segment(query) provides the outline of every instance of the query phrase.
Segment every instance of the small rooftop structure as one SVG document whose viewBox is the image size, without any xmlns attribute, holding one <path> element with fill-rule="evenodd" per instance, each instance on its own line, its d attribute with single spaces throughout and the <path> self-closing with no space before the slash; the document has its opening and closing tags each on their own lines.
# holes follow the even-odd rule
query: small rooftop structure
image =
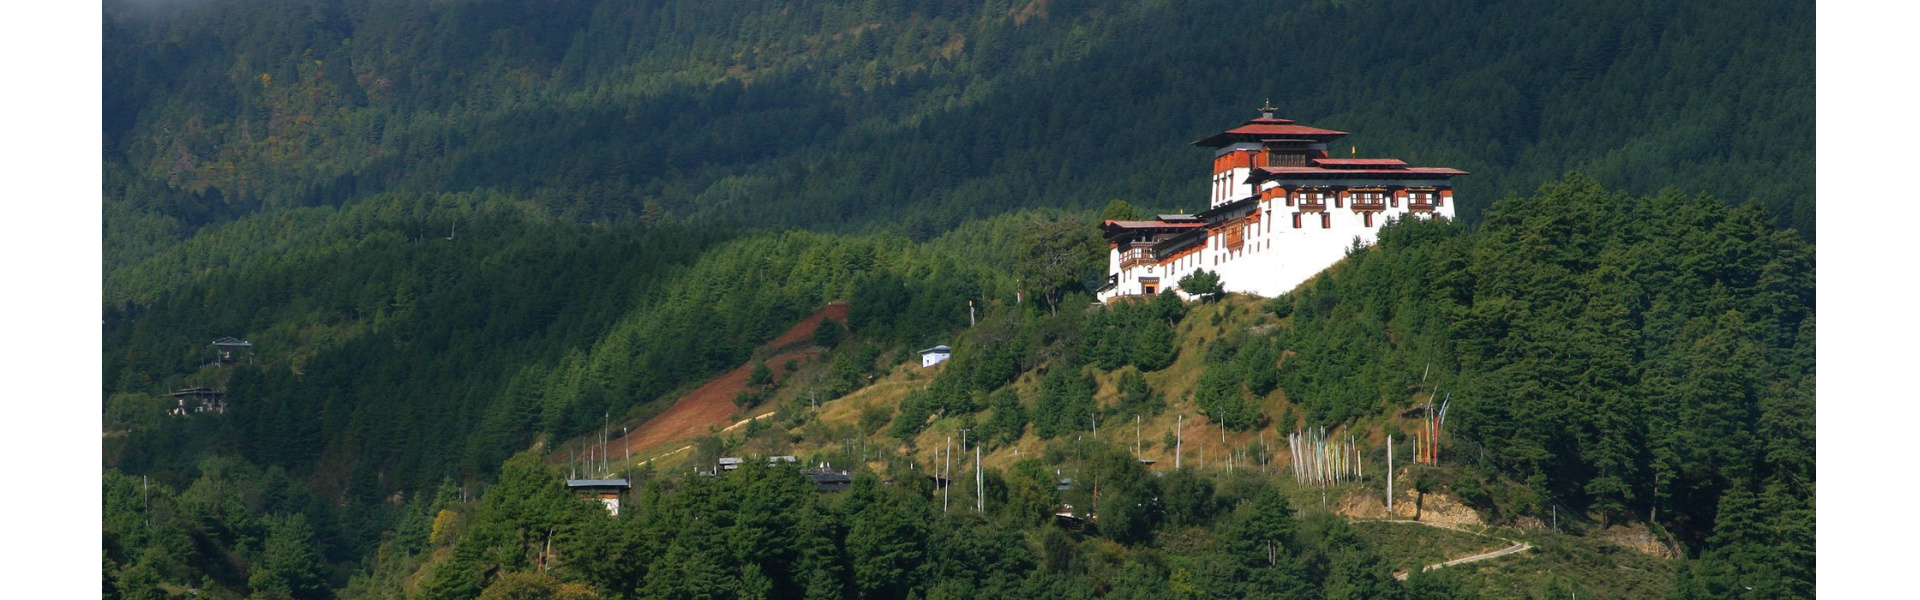
<svg viewBox="0 0 1920 600">
<path fill-rule="evenodd" d="M 930 367 L 945 361 L 951 357 L 951 349 L 945 345 L 938 345 L 931 348 L 919 351 L 922 359 L 922 368 Z"/>
<path fill-rule="evenodd" d="M 1093 514 L 1084 519 L 1075 514 L 1075 506 L 1063 503 L 1056 507 L 1053 514 L 1058 524 L 1071 530 L 1079 531 L 1085 527 L 1087 521 L 1094 519 Z"/>
<path fill-rule="evenodd" d="M 604 505 L 611 516 L 618 516 L 621 495 L 631 488 L 630 482 L 622 477 L 612 479 L 567 479 L 566 484 L 568 489 L 575 492 L 584 498 L 596 498 Z"/>
<path fill-rule="evenodd" d="M 212 342 L 215 347 L 225 349 L 234 349 L 249 348 L 253 345 L 249 342 L 229 336 L 218 339 Z"/>
<path fill-rule="evenodd" d="M 852 478 L 846 471 L 834 471 L 821 468 L 804 470 L 803 474 L 810 478 L 815 483 L 817 492 L 837 492 L 847 490 L 851 484 Z"/>
<path fill-rule="evenodd" d="M 234 362 L 234 353 L 242 351 L 250 351 L 253 345 L 249 342 L 228 336 L 214 340 L 211 344 L 218 354 L 219 362 L 224 363 Z"/>
<path fill-rule="evenodd" d="M 174 408 L 169 410 L 169 414 L 176 416 L 183 416 L 203 412 L 209 412 L 224 413 L 225 405 L 225 392 L 204 387 L 188 387 L 173 392 L 167 395 L 177 400 L 178 405 Z"/>
<path fill-rule="evenodd" d="M 718 459 L 720 469 L 729 471 L 738 469 L 744 463 L 744 459 L 736 457 L 723 457 Z"/>
</svg>

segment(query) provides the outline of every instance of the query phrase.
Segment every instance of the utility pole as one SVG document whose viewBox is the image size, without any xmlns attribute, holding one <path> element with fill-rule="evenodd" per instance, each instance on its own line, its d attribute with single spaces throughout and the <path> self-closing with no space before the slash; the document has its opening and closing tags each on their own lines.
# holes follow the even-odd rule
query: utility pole
<svg viewBox="0 0 1920 600">
<path fill-rule="evenodd" d="M 981 449 L 978 447 L 974 447 L 976 455 L 976 512 L 984 512 L 984 484 L 983 473 L 981 463 Z"/>
<path fill-rule="evenodd" d="M 1180 468 L 1182 459 L 1183 449 L 1183 438 L 1181 429 L 1184 415 L 1182 414 L 1177 416 L 1176 425 L 1176 470 Z"/>
<path fill-rule="evenodd" d="M 1138 459 L 1141 451 L 1140 432 L 1141 425 L 1140 416 L 1136 414 L 1136 438 L 1135 451 L 1136 459 Z"/>
<path fill-rule="evenodd" d="M 975 315 L 974 301 L 970 299 L 968 302 L 970 325 L 971 328 L 978 323 L 977 322 Z"/>
<path fill-rule="evenodd" d="M 944 483 L 942 487 L 943 497 L 943 512 L 947 512 L 950 494 L 951 476 L 951 461 L 952 439 L 948 435 L 946 444 L 945 473 Z"/>
<path fill-rule="evenodd" d="M 1092 424 L 1092 437 L 1097 440 L 1097 417 L 1095 413 L 1090 413 L 1090 421 Z"/>
<path fill-rule="evenodd" d="M 1393 482 L 1394 478 L 1393 457 L 1393 439 L 1390 434 L 1387 439 L 1387 466 L 1386 487 L 1387 493 L 1386 498 L 1387 516 L 1390 521 L 1393 516 L 1392 506 L 1393 504 Z"/>
</svg>

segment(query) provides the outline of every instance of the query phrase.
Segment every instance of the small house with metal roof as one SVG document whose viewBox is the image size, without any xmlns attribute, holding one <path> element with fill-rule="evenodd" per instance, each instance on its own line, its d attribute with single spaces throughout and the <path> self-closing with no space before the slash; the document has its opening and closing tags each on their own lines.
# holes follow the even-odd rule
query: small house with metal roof
<svg viewBox="0 0 1920 600">
<path fill-rule="evenodd" d="M 947 360 L 951 358 L 951 348 L 945 345 L 937 345 L 937 346 L 919 351 L 922 361 L 922 368 L 931 367 Z"/>
</svg>

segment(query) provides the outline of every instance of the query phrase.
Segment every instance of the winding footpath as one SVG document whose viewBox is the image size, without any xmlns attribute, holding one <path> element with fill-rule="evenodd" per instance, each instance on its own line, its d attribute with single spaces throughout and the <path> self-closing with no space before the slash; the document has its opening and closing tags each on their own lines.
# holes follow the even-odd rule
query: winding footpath
<svg viewBox="0 0 1920 600">
<path fill-rule="evenodd" d="M 1423 572 L 1496 558 L 1529 550 L 1532 546 L 1524 541 L 1520 542 L 1489 536 L 1483 533 L 1477 533 L 1450 526 L 1419 521 L 1387 521 L 1387 522 L 1406 523 L 1416 524 L 1464 532 L 1500 540 L 1513 545 L 1492 551 L 1427 565 L 1420 570 Z M 1411 572 L 1395 573 L 1394 579 L 1405 581 Z"/>
</svg>

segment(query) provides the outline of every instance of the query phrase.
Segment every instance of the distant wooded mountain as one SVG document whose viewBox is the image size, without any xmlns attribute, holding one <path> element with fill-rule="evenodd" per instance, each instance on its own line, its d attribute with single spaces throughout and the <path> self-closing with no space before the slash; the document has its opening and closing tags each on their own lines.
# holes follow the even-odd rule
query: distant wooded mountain
<svg viewBox="0 0 1920 600">
<path fill-rule="evenodd" d="M 1811 236 L 1813 135 L 1812 3 L 1479 0 L 1318 2 L 1255 5 L 1215 0 L 1110 3 L 1070 0 L 540 2 L 513 0 L 390 3 L 359 0 L 112 2 L 106 6 L 104 148 L 108 169 L 109 261 L 126 261 L 200 226 L 265 209 L 353 202 L 376 193 L 493 190 L 527 198 L 552 215 L 583 222 L 666 216 L 833 229 L 889 226 L 923 239 L 965 220 L 1023 207 L 1095 208 L 1114 197 L 1153 207 L 1195 207 L 1203 193 L 1205 153 L 1184 144 L 1242 120 L 1269 98 L 1290 119 L 1355 133 L 1336 150 L 1468 169 L 1459 186 L 1465 215 L 1578 169 L 1625 193 L 1650 193 L 1664 187 L 1763 204 L 1777 224 Z"/>
</svg>

